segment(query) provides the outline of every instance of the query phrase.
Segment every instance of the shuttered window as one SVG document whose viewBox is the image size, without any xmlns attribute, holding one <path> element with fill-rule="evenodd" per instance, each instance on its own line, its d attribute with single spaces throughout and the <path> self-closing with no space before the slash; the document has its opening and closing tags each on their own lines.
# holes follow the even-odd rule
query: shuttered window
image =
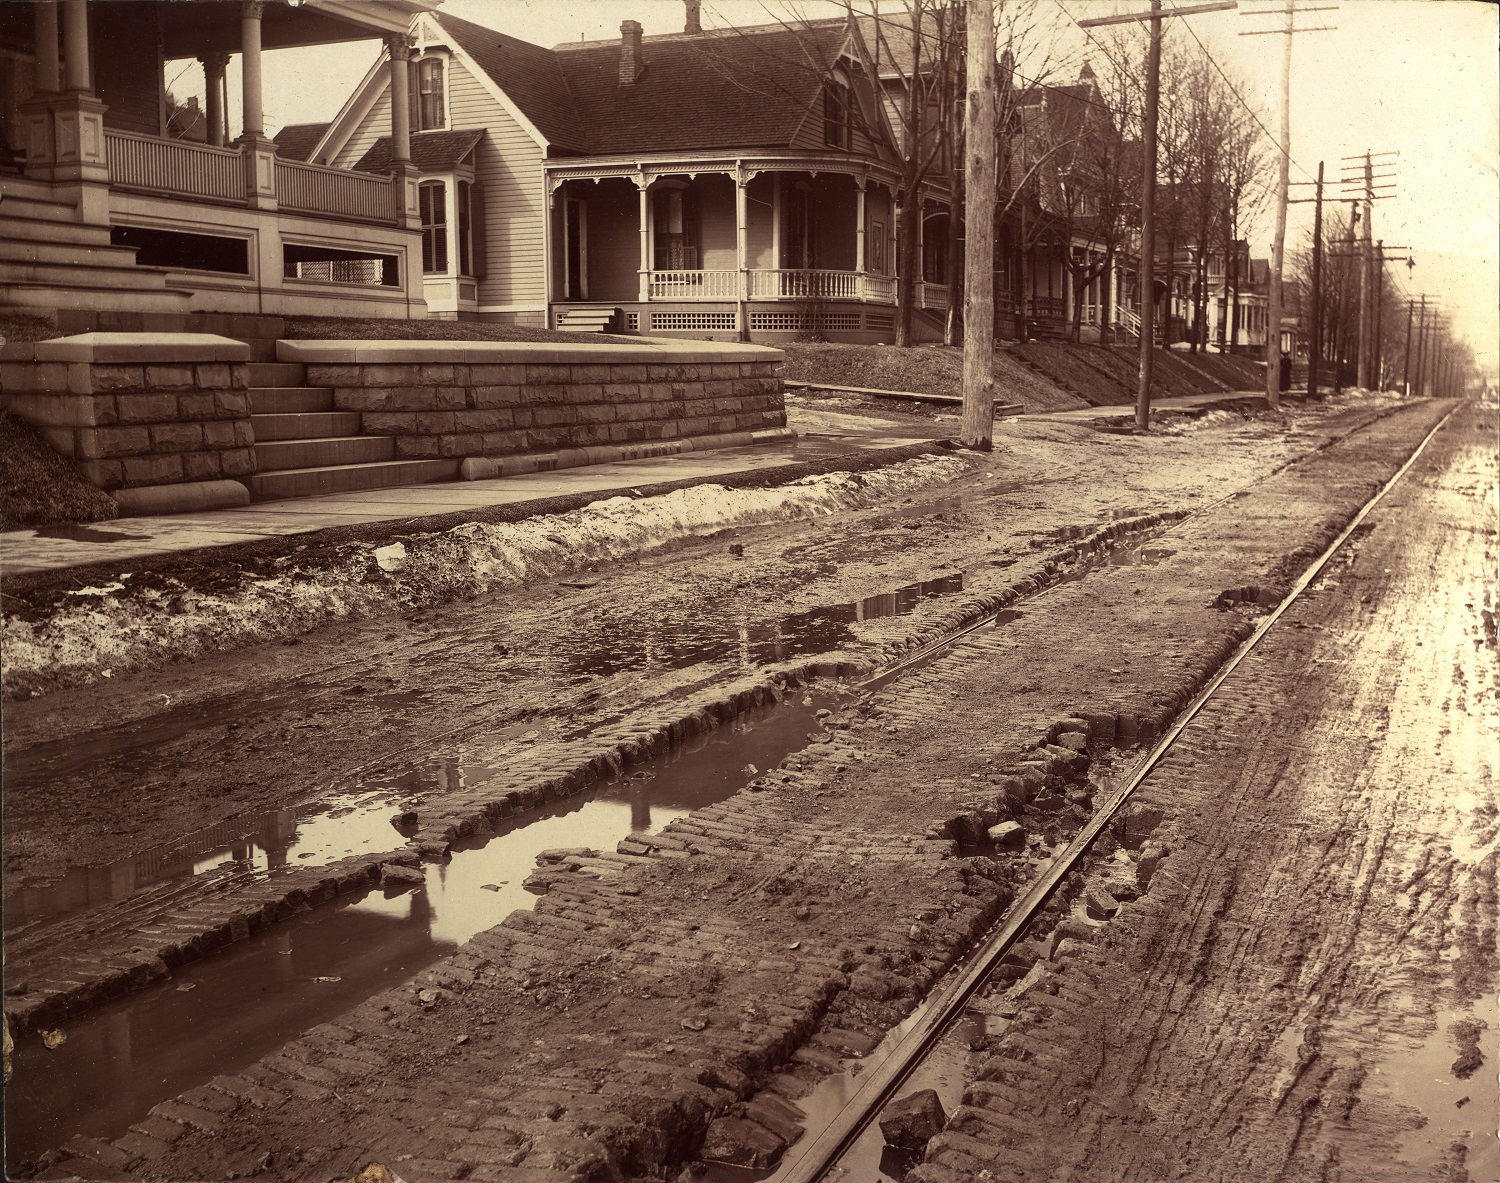
<svg viewBox="0 0 1500 1183">
<path fill-rule="evenodd" d="M 418 63 L 418 112 L 417 129 L 423 131 L 445 128 L 444 106 L 444 62 L 439 58 L 427 58 Z"/>
<path fill-rule="evenodd" d="M 446 186 L 441 182 L 427 182 L 419 187 L 419 209 L 422 233 L 423 272 L 431 274 L 446 274 L 448 270 L 448 233 L 446 203 Z"/>
</svg>

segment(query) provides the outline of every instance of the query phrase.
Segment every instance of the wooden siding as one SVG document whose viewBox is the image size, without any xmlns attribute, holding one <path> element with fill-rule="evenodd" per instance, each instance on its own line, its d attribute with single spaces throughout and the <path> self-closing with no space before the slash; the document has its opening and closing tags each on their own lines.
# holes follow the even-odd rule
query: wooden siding
<svg viewBox="0 0 1500 1183">
<path fill-rule="evenodd" d="M 478 79 L 474 78 L 456 57 L 447 63 L 448 105 L 452 130 L 484 129 L 488 132 L 475 151 L 476 219 L 484 227 L 475 240 L 483 242 L 487 257 L 478 292 L 479 305 L 543 304 L 545 297 L 542 191 L 542 150 Z M 389 83 L 382 79 L 376 83 L 383 92 L 333 163 L 350 168 L 377 139 L 390 133 Z"/>
<path fill-rule="evenodd" d="M 545 301 L 542 149 L 457 58 L 451 60 L 448 74 L 451 126 L 456 130 L 483 128 L 488 132 L 476 149 L 476 179 L 483 208 L 474 214 L 484 220 L 487 255 L 486 273 L 479 285 L 479 305 L 541 304 Z"/>
<path fill-rule="evenodd" d="M 353 167 L 378 138 L 390 135 L 391 125 L 389 81 L 383 70 L 374 84 L 380 89 L 380 95 L 342 148 L 330 162 L 334 166 L 347 169 Z"/>
</svg>

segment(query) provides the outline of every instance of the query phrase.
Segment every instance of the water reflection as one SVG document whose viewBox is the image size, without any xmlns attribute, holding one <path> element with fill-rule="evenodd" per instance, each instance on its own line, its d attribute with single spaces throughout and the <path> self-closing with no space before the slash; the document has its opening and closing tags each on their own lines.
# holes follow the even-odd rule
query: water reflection
<svg viewBox="0 0 1500 1183">
<path fill-rule="evenodd" d="M 380 891 L 308 912 L 188 967 L 160 987 L 116 1000 L 67 1025 L 68 1042 L 48 1052 L 35 1034 L 17 1041 L 14 1078 L 5 1093 L 7 1163 L 13 1167 L 77 1134 L 115 1138 L 156 1104 L 221 1074 L 233 1074 L 317 1023 L 325 1022 L 383 989 L 398 984 L 453 951 L 462 942 L 537 900 L 520 886 L 543 849 L 585 847 L 610 852 L 628 833 L 655 829 L 736 792 L 751 778 L 745 766 L 770 767 L 805 744 L 823 698 L 756 711 L 657 761 L 637 767 L 627 778 L 503 821 L 495 832 L 475 836 L 456 848 L 450 863 L 427 866 L 425 888 L 389 896 Z M 450 760 L 439 775 L 459 778 L 459 766 Z"/>
<path fill-rule="evenodd" d="M 568 637 L 570 648 L 562 652 L 567 670 L 574 675 L 603 677 L 634 669 L 681 669 L 706 661 L 732 660 L 749 669 L 859 644 L 850 626 L 856 622 L 909 614 L 927 599 L 963 591 L 965 575 L 957 573 L 842 605 L 823 606 L 759 622 L 726 620 L 721 612 L 679 620 L 645 632 L 638 631 L 640 623 L 632 619 L 597 620 L 598 632 Z"/>
</svg>

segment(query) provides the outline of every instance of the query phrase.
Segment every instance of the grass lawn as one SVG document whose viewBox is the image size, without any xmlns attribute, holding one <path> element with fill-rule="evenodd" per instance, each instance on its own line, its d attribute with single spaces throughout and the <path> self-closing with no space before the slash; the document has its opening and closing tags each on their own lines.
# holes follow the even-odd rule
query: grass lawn
<svg viewBox="0 0 1500 1183">
<path fill-rule="evenodd" d="M 539 342 L 586 344 L 638 345 L 645 342 L 642 337 L 587 333 L 577 333 L 488 322 L 435 319 L 406 320 L 379 318 L 347 318 L 296 316 L 286 318 L 286 338 L 293 339 L 349 340 L 448 340 L 474 342 L 494 341 Z"/>
<path fill-rule="evenodd" d="M 781 346 L 788 355 L 782 377 L 795 381 L 827 383 L 831 385 L 958 396 L 962 393 L 962 350 L 956 347 L 921 345 L 903 348 L 886 345 L 864 345 L 817 343 L 795 343 Z M 1022 365 L 1005 350 L 997 348 L 993 367 L 996 401 L 1022 404 L 1027 411 L 1066 410 L 1088 405 Z"/>
<path fill-rule="evenodd" d="M 112 498 L 84 480 L 72 462 L 57 453 L 32 426 L 9 412 L 0 411 L 0 529 L 11 530 L 74 522 L 106 521 L 118 517 L 118 507 Z"/>
</svg>

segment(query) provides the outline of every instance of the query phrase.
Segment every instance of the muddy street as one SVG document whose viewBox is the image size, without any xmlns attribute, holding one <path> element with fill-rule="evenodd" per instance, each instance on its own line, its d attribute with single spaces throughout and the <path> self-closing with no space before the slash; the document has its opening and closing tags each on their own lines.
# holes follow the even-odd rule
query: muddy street
<svg viewBox="0 0 1500 1183">
<path fill-rule="evenodd" d="M 1033 418 L 1006 427 L 993 457 L 923 459 L 891 498 L 658 540 L 627 561 L 587 561 L 535 583 L 400 614 L 351 619 L 282 641 L 154 663 L 6 703 L 6 1012 L 19 1041 L 7 1107 L 9 1170 L 38 1177 L 344 1179 L 377 1160 L 405 1180 L 667 1178 L 695 1162 L 744 1180 L 789 1170 L 904 1020 L 1063 849 L 1158 735 L 1453 404 L 1363 398 L 1248 418 L 1217 412 L 1143 439 Z M 949 1119 L 922 1155 L 883 1156 L 878 1139 L 841 1177 L 1073 1179 L 1486 1179 L 1494 1176 L 1496 921 L 1495 503 L 1494 410 L 1464 406 L 1192 725 L 1046 908 L 914 1084 L 939 1091 Z"/>
</svg>

